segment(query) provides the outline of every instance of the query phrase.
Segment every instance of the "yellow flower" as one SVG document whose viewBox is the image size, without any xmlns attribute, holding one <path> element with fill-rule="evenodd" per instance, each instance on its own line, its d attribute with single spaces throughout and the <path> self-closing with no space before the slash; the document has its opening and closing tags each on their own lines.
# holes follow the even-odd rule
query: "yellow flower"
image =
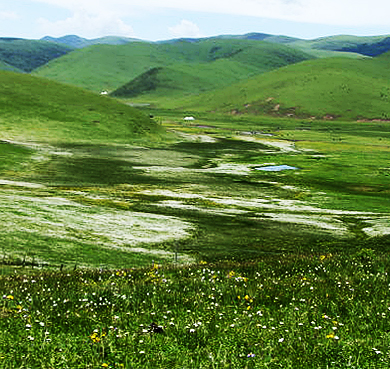
<svg viewBox="0 0 390 369">
<path fill-rule="evenodd" d="M 321 255 L 320 257 L 320 261 L 324 261 L 322 260 L 326 259 L 326 255 Z"/>
<path fill-rule="evenodd" d="M 13 300 L 14 298 L 14 296 L 13 295 L 9 295 L 5 297 L 9 300 Z"/>
<path fill-rule="evenodd" d="M 104 363 L 103 362 L 102 367 L 106 368 L 110 366 L 106 363 Z"/>
<path fill-rule="evenodd" d="M 101 342 L 100 341 L 101 339 L 100 338 L 96 332 L 95 332 L 90 335 L 90 339 L 95 343 Z"/>
<path fill-rule="evenodd" d="M 243 298 L 247 301 L 250 300 L 250 299 L 249 295 L 247 295 Z"/>
<path fill-rule="evenodd" d="M 333 339 L 335 337 L 334 333 L 331 333 L 325 336 L 327 337 L 325 338 L 329 339 Z"/>
</svg>

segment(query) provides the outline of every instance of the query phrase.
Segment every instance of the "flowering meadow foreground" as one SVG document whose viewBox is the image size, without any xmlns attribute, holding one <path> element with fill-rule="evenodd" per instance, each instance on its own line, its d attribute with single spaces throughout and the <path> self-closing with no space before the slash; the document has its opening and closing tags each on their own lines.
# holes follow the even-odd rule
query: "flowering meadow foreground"
<svg viewBox="0 0 390 369">
<path fill-rule="evenodd" d="M 390 262 L 388 256 L 369 249 L 364 249 L 355 254 L 346 255 L 336 254 L 301 256 L 266 256 L 248 263 L 226 262 L 219 264 L 200 263 L 183 267 L 152 265 L 147 268 L 120 270 L 85 270 L 31 273 L 29 268 L 1 278 L 0 284 L 3 295 L 0 312 L 0 368 L 22 368 L 388 368 L 390 364 L 390 277 L 388 273 Z"/>
</svg>

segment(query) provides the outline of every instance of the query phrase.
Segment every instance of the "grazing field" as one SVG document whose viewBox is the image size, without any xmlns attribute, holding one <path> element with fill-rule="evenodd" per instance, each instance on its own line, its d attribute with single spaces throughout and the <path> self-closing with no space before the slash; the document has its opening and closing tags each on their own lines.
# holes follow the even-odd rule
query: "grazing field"
<svg viewBox="0 0 390 369">
<path fill-rule="evenodd" d="M 158 106 L 168 109 L 176 108 L 195 111 L 228 113 L 232 115 L 253 114 L 290 117 L 312 118 L 331 120 L 348 120 L 352 121 L 369 119 L 388 120 L 390 115 L 388 100 L 389 96 L 389 81 L 390 75 L 387 67 L 390 54 L 386 53 L 375 58 L 358 59 L 334 58 L 311 60 L 280 68 L 235 84 L 226 88 L 201 94 L 196 97 L 185 97 L 173 99 L 169 102 L 164 100 L 164 104 Z M 144 102 L 146 97 L 142 98 L 133 101 Z"/>
<path fill-rule="evenodd" d="M 314 57 L 302 51 L 284 46 L 265 42 L 249 40 L 218 40 L 207 39 L 194 42 L 179 41 L 174 43 L 157 43 L 135 42 L 122 45 L 99 45 L 77 50 L 33 71 L 35 75 L 48 78 L 60 82 L 70 84 L 98 92 L 105 90 L 111 92 L 128 83 L 138 77 L 143 77 L 144 73 L 154 68 L 163 68 L 162 81 L 158 87 L 162 89 L 167 87 L 174 92 L 181 85 L 186 94 L 196 93 L 201 87 L 205 90 L 226 86 L 224 75 L 231 81 L 239 81 L 254 75 L 290 64 L 313 58 Z M 194 84 L 197 76 L 201 77 L 194 92 L 190 89 Z M 176 81 L 179 86 L 173 88 Z"/>
<path fill-rule="evenodd" d="M 390 241 L 389 180 L 390 124 L 386 122 L 336 122 L 241 116 L 199 115 L 190 124 L 183 121 L 185 114 L 154 110 L 142 115 L 153 114 L 156 134 L 164 127 L 169 133 L 150 145 L 140 140 L 127 143 L 115 136 L 88 142 L 71 135 L 58 140 L 41 138 L 38 131 L 30 131 L 29 142 L 9 142 L 4 131 L 0 151 L 1 259 L 0 368 L 291 368 L 386 368 L 390 362 L 389 331 L 389 251 Z M 264 172 L 257 169 L 284 165 L 297 169 Z"/>
</svg>

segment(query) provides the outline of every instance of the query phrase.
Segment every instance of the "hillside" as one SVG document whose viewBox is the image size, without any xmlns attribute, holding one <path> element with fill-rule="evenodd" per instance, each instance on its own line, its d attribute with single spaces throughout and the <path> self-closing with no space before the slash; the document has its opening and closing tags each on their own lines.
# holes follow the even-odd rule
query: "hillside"
<svg viewBox="0 0 390 369">
<path fill-rule="evenodd" d="M 149 43 L 131 43 L 119 46 L 105 45 L 99 45 L 74 51 L 70 54 L 51 62 L 34 72 L 34 74 L 81 87 L 97 92 L 103 90 L 113 91 L 153 68 L 167 67 L 186 64 L 199 69 L 199 64 L 209 64 L 222 60 L 242 64 L 242 74 L 237 67 L 237 81 L 255 73 L 261 73 L 282 66 L 311 58 L 308 54 L 303 52 L 280 45 L 250 40 L 204 40 L 197 42 L 182 42 L 153 44 Z M 223 78 L 223 68 L 218 75 Z M 206 84 L 205 89 L 210 89 Z"/>
<path fill-rule="evenodd" d="M 0 138 L 9 140 L 26 141 L 55 141 L 94 140 L 101 141 L 106 140 L 131 142 L 138 139 L 142 139 L 144 135 L 159 133 L 159 129 L 149 118 L 142 113 L 128 106 L 119 103 L 109 98 L 97 95 L 78 88 L 62 85 L 58 83 L 28 75 L 1 71 L 0 76 L 0 89 L 2 93 L 0 101 L 1 116 L 0 121 Z"/>
<path fill-rule="evenodd" d="M 5 62 L 0 60 L 0 70 L 10 71 L 17 72 L 22 72 L 21 70 Z"/>
<path fill-rule="evenodd" d="M 294 50 L 282 46 L 265 43 L 252 44 L 248 47 L 239 47 L 246 43 L 221 41 L 217 42 L 208 41 L 210 51 L 202 57 L 207 62 L 193 63 L 179 63 L 166 67 L 153 68 L 113 92 L 111 96 L 126 98 L 139 97 L 147 93 L 147 99 L 169 98 L 179 96 L 195 94 L 228 86 L 241 80 L 293 63 L 301 61 L 305 59 L 303 54 Z"/>
<path fill-rule="evenodd" d="M 40 40 L 52 42 L 65 45 L 72 48 L 82 48 L 94 45 L 102 44 L 115 45 L 120 45 L 125 44 L 136 41 L 142 41 L 137 39 L 124 37 L 113 36 L 109 36 L 93 39 L 88 39 L 80 37 L 76 35 L 69 35 L 57 38 L 47 36 L 44 37 Z"/>
<path fill-rule="evenodd" d="M 353 120 L 358 119 L 390 119 L 390 107 L 389 103 L 390 95 L 390 74 L 388 67 L 389 54 L 385 54 L 377 58 L 356 60 L 341 58 L 320 59 L 307 61 L 279 69 L 237 84 L 219 91 L 207 93 L 195 98 L 172 101 L 171 106 L 196 110 L 228 112 L 235 114 L 249 113 L 254 114 L 269 114 L 277 116 L 319 117 L 336 118 Z"/>
<path fill-rule="evenodd" d="M 388 50 L 379 45 L 386 36 L 373 36 L 363 37 L 344 35 L 324 37 L 312 40 L 307 40 L 281 35 L 276 35 L 261 33 L 250 33 L 242 35 L 223 35 L 207 38 L 207 40 L 246 40 L 265 41 L 270 43 L 281 44 L 300 50 L 316 58 L 324 58 L 338 56 L 353 58 L 360 58 L 365 55 L 375 55 L 366 52 L 367 48 L 375 51 L 378 46 L 375 56 Z M 164 43 L 173 43 L 185 41 L 190 42 L 198 42 L 205 39 L 179 39 L 164 41 Z"/>
<path fill-rule="evenodd" d="M 51 60 L 57 58 L 66 54 L 73 50 L 73 49 L 67 46 L 44 41 L 9 38 L 0 38 L 0 60 L 8 64 L 25 72 L 30 72 L 34 69 L 39 67 L 45 64 Z"/>
</svg>

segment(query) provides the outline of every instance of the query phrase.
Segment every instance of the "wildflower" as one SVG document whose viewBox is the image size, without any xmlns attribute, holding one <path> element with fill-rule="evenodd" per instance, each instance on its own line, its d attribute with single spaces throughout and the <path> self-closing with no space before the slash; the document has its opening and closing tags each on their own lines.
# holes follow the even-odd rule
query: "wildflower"
<svg viewBox="0 0 390 369">
<path fill-rule="evenodd" d="M 14 298 L 14 296 L 13 295 L 10 295 L 6 296 L 6 299 L 11 300 L 15 299 Z"/>
<path fill-rule="evenodd" d="M 106 363 L 103 363 L 101 366 L 105 368 L 109 367 L 110 366 Z"/>
<path fill-rule="evenodd" d="M 284 338 L 281 338 L 277 341 L 280 343 L 282 343 L 284 340 Z"/>
<path fill-rule="evenodd" d="M 321 255 L 320 257 L 320 261 L 322 261 L 326 259 L 326 255 Z"/>
<path fill-rule="evenodd" d="M 331 334 L 327 334 L 326 337 L 328 339 L 334 339 L 335 337 L 334 333 L 329 333 Z"/>
<path fill-rule="evenodd" d="M 255 354 L 251 353 L 250 353 L 246 356 L 249 358 L 255 357 Z"/>
<path fill-rule="evenodd" d="M 90 336 L 89 336 L 93 343 L 98 343 L 102 340 L 101 339 L 98 335 L 98 333 L 94 331 Z"/>
</svg>

